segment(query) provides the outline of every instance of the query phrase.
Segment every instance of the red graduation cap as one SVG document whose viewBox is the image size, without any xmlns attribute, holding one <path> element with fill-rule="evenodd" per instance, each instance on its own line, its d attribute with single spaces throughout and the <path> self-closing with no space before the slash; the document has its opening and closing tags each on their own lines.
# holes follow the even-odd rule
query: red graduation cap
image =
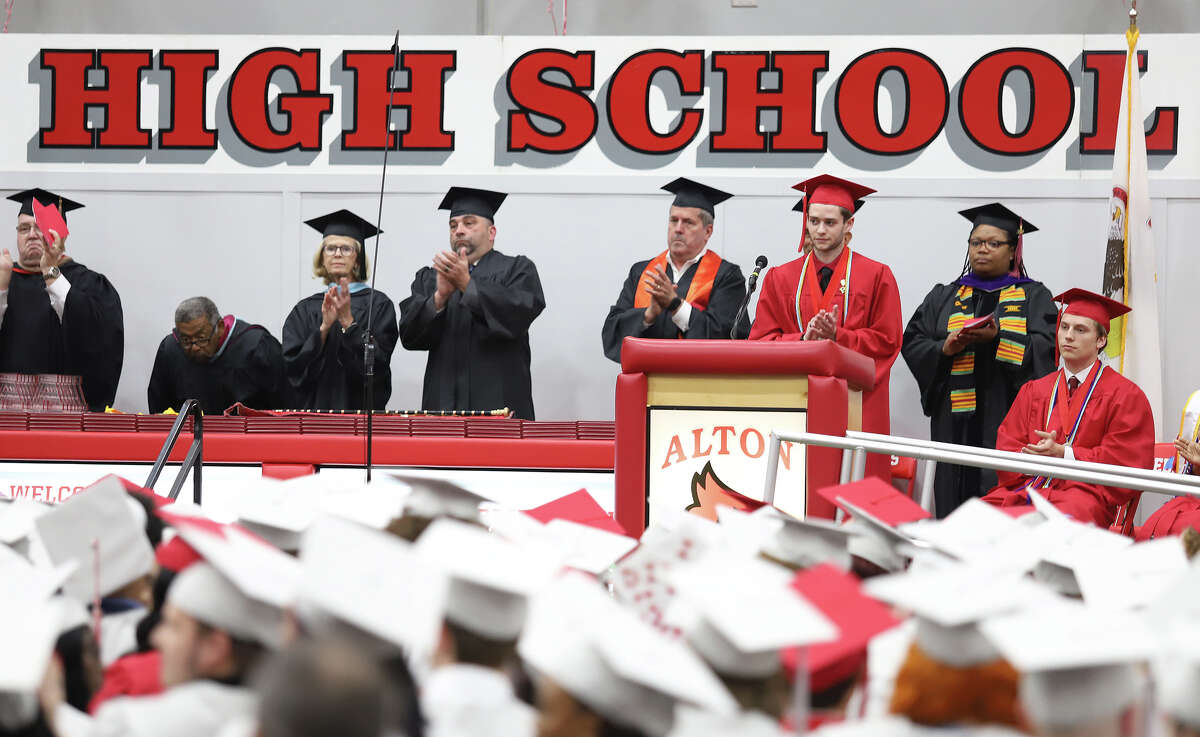
<svg viewBox="0 0 1200 737">
<path fill-rule="evenodd" d="M 627 532 L 614 520 L 606 512 L 585 489 L 580 489 L 572 493 L 524 512 L 543 524 L 555 519 L 563 519 L 628 537 Z"/>
<path fill-rule="evenodd" d="M 894 527 L 904 523 L 930 518 L 931 514 L 914 501 L 900 492 L 893 486 L 875 477 L 870 477 L 857 482 L 824 488 L 817 491 L 820 496 L 852 515 L 853 511 L 839 500 L 844 500 L 854 506 L 863 510 L 879 520 Z"/>
<path fill-rule="evenodd" d="M 797 573 L 791 585 L 838 626 L 839 634 L 837 640 L 808 646 L 804 665 L 809 674 L 809 689 L 815 692 L 827 689 L 851 677 L 866 664 L 868 642 L 876 635 L 900 623 L 887 605 L 863 594 L 858 578 L 827 563 Z M 782 655 L 783 665 L 793 677 L 798 664 L 799 648 L 787 648 Z"/>
<path fill-rule="evenodd" d="M 65 241 L 69 233 L 64 217 L 55 205 L 43 205 L 36 199 L 32 199 L 33 214 L 39 230 L 49 239 L 53 237 L 49 234 L 52 232 Z"/>
<path fill-rule="evenodd" d="M 1055 297 L 1054 300 L 1064 305 L 1061 315 L 1072 315 L 1089 318 L 1097 322 L 1105 331 L 1109 330 L 1111 320 L 1130 312 L 1131 308 L 1117 301 L 1089 291 L 1077 288 L 1072 288 Z"/>
<path fill-rule="evenodd" d="M 856 212 L 856 201 L 877 191 L 857 183 L 829 175 L 820 175 L 793 185 L 792 188 L 805 193 L 806 204 L 828 204 L 844 208 L 852 213 Z"/>
</svg>

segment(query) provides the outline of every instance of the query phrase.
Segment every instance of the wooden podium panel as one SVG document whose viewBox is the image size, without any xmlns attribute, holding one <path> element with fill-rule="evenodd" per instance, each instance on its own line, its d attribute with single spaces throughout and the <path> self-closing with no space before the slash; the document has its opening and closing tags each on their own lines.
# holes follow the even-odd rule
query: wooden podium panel
<svg viewBox="0 0 1200 737">
<path fill-rule="evenodd" d="M 873 386 L 873 365 L 868 359 L 830 342 L 760 343 L 712 340 L 650 340 L 627 338 L 622 349 L 623 363 L 616 390 L 616 517 L 634 535 L 661 516 L 684 510 L 707 516 L 715 515 L 715 507 L 741 495 L 761 500 L 770 432 L 813 431 L 838 434 L 861 425 L 861 390 Z M 838 451 L 782 444 L 776 505 L 793 515 L 833 517 L 833 507 L 807 491 L 836 482 L 841 467 Z"/>
</svg>

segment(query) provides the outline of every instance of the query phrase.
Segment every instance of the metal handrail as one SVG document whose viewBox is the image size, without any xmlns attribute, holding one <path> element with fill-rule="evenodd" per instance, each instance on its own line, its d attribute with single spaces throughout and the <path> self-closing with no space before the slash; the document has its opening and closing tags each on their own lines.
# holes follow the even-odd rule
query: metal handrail
<svg viewBox="0 0 1200 737">
<path fill-rule="evenodd" d="M 148 489 L 152 490 L 161 473 L 189 415 L 193 417 L 193 438 L 168 496 L 173 502 L 177 499 L 188 472 L 192 471 L 193 485 L 193 502 L 199 506 L 202 496 L 202 485 L 203 441 L 202 420 L 203 414 L 197 399 L 187 399 L 183 404 L 163 445 L 144 485 Z"/>
<path fill-rule="evenodd" d="M 1130 470 L 1116 465 L 1078 462 L 1046 463 L 1048 459 L 1004 451 L 989 451 L 986 455 L 975 447 L 945 444 L 940 448 L 931 447 L 929 443 L 917 445 L 891 440 L 870 440 L 859 437 L 832 436 L 806 432 L 783 434 L 772 431 L 770 435 L 766 477 L 764 485 L 764 500 L 773 504 L 776 485 L 780 442 L 785 440 L 794 443 L 851 450 L 858 456 L 868 452 L 905 455 L 919 459 L 1014 472 L 1165 494 L 1200 498 L 1200 489 L 1175 474 L 1158 474 L 1157 478 L 1141 478 L 1122 472 Z"/>
<path fill-rule="evenodd" d="M 1120 466 L 1051 457 L 1039 457 L 1039 461 L 1059 468 L 1089 470 L 1112 473 L 1137 479 L 1157 480 L 1162 478 L 1164 472 L 1148 469 Z M 846 431 L 846 437 L 852 439 L 885 441 L 911 446 L 956 451 L 966 446 L 925 440 L 852 431 Z M 1013 454 L 1009 452 L 987 448 L 973 448 L 974 452 L 983 457 L 1002 459 Z M 1192 487 L 1200 493 L 1200 476 L 1177 474 L 1176 482 Z"/>
</svg>

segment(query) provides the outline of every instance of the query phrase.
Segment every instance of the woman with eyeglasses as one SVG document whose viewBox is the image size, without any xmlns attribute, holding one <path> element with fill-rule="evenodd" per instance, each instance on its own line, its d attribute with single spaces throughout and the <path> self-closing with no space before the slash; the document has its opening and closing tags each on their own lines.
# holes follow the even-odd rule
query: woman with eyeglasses
<svg viewBox="0 0 1200 737">
<path fill-rule="evenodd" d="M 315 410 L 362 410 L 364 406 L 364 343 L 369 313 L 376 347 L 374 352 L 373 409 L 383 410 L 391 394 L 390 360 L 398 337 L 397 320 L 392 300 L 385 294 L 368 286 L 368 263 L 364 246 L 367 239 L 379 232 L 371 223 L 347 210 L 340 210 L 305 222 L 324 236 L 313 258 L 313 274 L 325 283 L 326 289 L 299 301 L 286 319 L 283 329 L 283 355 L 286 375 L 296 408 Z"/>
<path fill-rule="evenodd" d="M 931 418 L 931 439 L 937 441 L 994 449 L 998 428 L 1022 384 L 1055 370 L 1056 311 L 1048 288 L 1028 276 L 1023 260 L 1023 236 L 1037 231 L 1036 227 L 997 202 L 959 212 L 972 223 L 964 266 L 958 278 L 948 284 L 936 284 L 910 319 L 904 334 L 902 354 L 919 385 L 924 413 Z M 935 478 L 936 515 L 943 518 L 971 497 L 980 497 L 996 484 L 995 471 L 939 463 Z"/>
</svg>

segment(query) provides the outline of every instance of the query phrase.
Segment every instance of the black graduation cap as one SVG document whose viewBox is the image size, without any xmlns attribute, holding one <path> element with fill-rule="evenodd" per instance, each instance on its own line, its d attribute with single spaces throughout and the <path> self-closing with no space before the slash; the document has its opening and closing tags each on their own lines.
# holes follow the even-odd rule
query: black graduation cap
<svg viewBox="0 0 1200 737">
<path fill-rule="evenodd" d="M 1038 231 L 1037 227 L 999 203 L 988 204 L 960 211 L 959 214 L 972 222 L 973 228 L 982 225 L 988 225 L 1000 228 L 1016 235 L 1028 234 Z"/>
<path fill-rule="evenodd" d="M 35 197 L 41 205 L 46 206 L 53 205 L 57 207 L 65 222 L 67 213 L 76 209 L 81 209 L 85 205 L 40 188 L 33 188 L 10 195 L 7 199 L 21 204 L 19 214 L 33 215 L 33 201 Z"/>
<path fill-rule="evenodd" d="M 791 208 L 793 211 L 800 212 L 804 212 L 804 199 L 802 198 Z M 865 199 L 859 199 L 854 202 L 854 213 L 857 214 L 865 204 Z"/>
<path fill-rule="evenodd" d="M 494 215 L 508 195 L 504 193 L 481 189 L 462 187 L 450 187 L 439 206 L 439 210 L 450 210 L 450 217 L 458 217 L 464 215 L 471 214 L 484 217 L 494 222 Z"/>
<path fill-rule="evenodd" d="M 706 211 L 711 215 L 715 215 L 714 209 L 716 205 L 732 197 L 733 195 L 686 178 L 678 178 L 660 188 L 676 195 L 672 205 L 680 207 L 695 207 Z"/>
<path fill-rule="evenodd" d="M 350 211 L 343 209 L 306 221 L 305 224 L 322 233 L 323 237 L 334 235 L 347 236 L 358 240 L 361 244 L 365 244 L 367 238 L 382 232 L 370 222 Z"/>
</svg>

